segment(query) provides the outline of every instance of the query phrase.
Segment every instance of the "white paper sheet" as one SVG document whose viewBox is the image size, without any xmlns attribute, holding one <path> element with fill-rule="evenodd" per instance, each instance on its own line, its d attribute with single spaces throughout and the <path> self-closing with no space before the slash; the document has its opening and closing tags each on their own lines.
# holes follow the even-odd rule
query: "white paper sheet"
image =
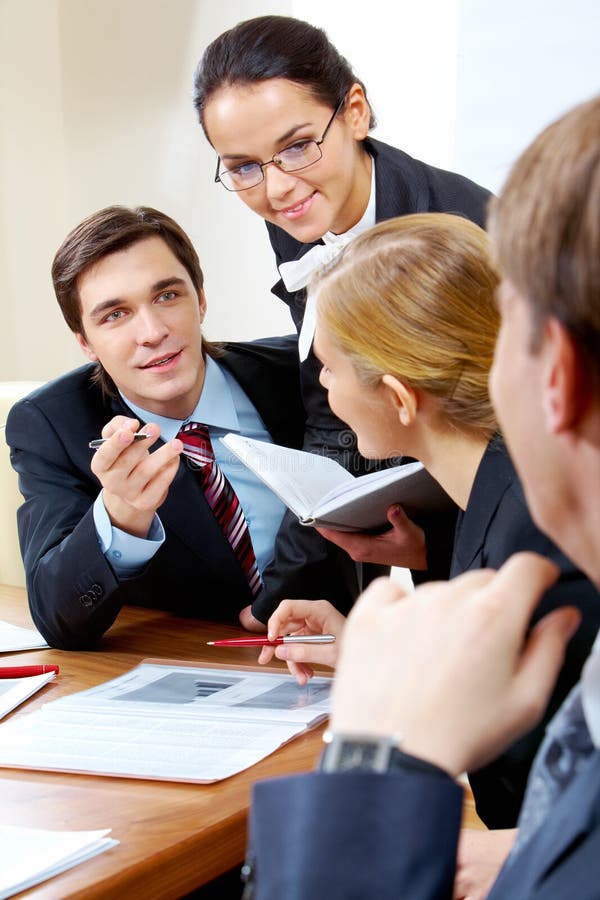
<svg viewBox="0 0 600 900">
<path fill-rule="evenodd" d="M 0 824 L 0 900 L 7 898 L 66 870 L 118 844 L 117 840 L 107 837 L 111 829 L 92 831 L 54 831 L 13 826 Z"/>
<path fill-rule="evenodd" d="M 49 647 L 40 633 L 36 630 L 32 628 L 25 628 L 8 623 L 4 621 L 0 621 L 0 653 L 13 652 L 23 650 L 35 649 Z"/>
<path fill-rule="evenodd" d="M 27 699 L 55 677 L 55 673 L 51 672 L 40 675 L 5 679 L 0 677 L 0 719 L 6 715 L 16 707 Z"/>
</svg>

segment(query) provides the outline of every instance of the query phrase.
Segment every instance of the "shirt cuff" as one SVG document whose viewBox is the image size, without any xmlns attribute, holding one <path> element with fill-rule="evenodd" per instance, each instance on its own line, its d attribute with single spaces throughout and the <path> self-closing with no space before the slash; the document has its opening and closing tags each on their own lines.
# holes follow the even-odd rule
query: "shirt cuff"
<svg viewBox="0 0 600 900">
<path fill-rule="evenodd" d="M 165 531 L 159 518 L 155 513 L 147 538 L 141 538 L 130 534 L 112 525 L 104 505 L 102 491 L 94 502 L 93 511 L 93 516 L 100 547 L 111 567 L 119 579 L 138 575 L 153 557 L 165 540 Z"/>
</svg>

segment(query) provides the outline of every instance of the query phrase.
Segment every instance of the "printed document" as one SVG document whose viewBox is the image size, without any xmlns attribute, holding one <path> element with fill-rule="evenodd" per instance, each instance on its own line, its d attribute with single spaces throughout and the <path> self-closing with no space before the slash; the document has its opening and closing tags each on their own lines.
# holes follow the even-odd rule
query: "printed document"
<svg viewBox="0 0 600 900">
<path fill-rule="evenodd" d="M 201 667 L 153 660 L 141 664 L 128 673 L 102 685 L 45 704 L 40 711 L 20 717 L 0 726 L 0 766 L 93 773 L 103 775 L 194 782 L 208 782 L 226 778 L 251 766 L 306 729 L 323 720 L 328 714 L 331 679 L 317 676 L 301 687 L 284 669 L 279 673 L 220 667 Z"/>
</svg>

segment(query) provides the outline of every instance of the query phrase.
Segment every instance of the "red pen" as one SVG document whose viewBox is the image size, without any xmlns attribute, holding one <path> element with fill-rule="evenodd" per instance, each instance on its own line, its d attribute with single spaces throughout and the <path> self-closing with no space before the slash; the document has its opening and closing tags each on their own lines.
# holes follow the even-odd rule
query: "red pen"
<svg viewBox="0 0 600 900">
<path fill-rule="evenodd" d="M 59 671 L 59 665 L 45 665 L 13 666 L 15 667 L 5 666 L 0 666 L 0 678 L 16 678 L 40 675 L 52 672 L 58 675 Z"/>
<path fill-rule="evenodd" d="M 242 638 L 226 639 L 206 642 L 208 645 L 217 646 L 243 647 L 264 646 L 275 646 L 290 643 L 302 643 L 325 644 L 335 642 L 335 635 L 329 634 L 324 634 L 318 635 L 292 635 L 280 636 L 271 641 L 267 638 Z"/>
</svg>

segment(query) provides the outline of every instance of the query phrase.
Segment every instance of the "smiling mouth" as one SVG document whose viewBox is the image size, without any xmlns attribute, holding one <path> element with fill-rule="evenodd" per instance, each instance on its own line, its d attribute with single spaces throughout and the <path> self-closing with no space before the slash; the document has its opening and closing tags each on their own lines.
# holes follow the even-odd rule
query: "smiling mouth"
<svg viewBox="0 0 600 900">
<path fill-rule="evenodd" d="M 315 191 L 305 199 L 292 206 L 290 206 L 284 209 L 277 210 L 278 213 L 285 216 L 293 216 L 303 212 L 306 207 L 310 204 L 316 193 Z"/>
<path fill-rule="evenodd" d="M 177 350 L 177 352 L 167 355 L 161 358 L 151 362 L 145 365 L 139 368 L 147 369 L 163 367 L 170 363 L 174 359 L 182 352 Z"/>
</svg>

